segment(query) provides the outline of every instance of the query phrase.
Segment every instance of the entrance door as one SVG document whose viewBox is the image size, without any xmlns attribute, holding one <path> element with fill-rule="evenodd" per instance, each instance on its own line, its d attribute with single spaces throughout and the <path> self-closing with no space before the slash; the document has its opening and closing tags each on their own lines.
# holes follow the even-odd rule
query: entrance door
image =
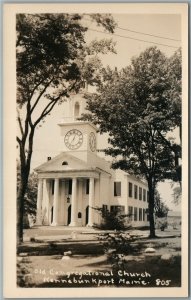
<svg viewBox="0 0 191 300">
<path fill-rule="evenodd" d="M 89 216 L 89 206 L 87 206 L 86 209 L 86 226 L 88 224 Z"/>
<path fill-rule="evenodd" d="M 71 222 L 71 204 L 68 208 L 68 219 L 67 224 L 68 226 Z"/>
</svg>

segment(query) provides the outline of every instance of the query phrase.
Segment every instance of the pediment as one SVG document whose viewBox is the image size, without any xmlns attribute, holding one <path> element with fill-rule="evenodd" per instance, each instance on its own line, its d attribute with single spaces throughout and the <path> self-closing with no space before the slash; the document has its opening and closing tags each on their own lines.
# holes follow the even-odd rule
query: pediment
<svg viewBox="0 0 191 300">
<path fill-rule="evenodd" d="M 65 152 L 62 152 L 62 153 L 58 155 L 50 160 L 44 163 L 35 169 L 36 172 L 56 171 L 77 170 L 81 170 L 92 169 L 92 167 L 83 161 L 75 157 L 70 155 Z"/>
</svg>

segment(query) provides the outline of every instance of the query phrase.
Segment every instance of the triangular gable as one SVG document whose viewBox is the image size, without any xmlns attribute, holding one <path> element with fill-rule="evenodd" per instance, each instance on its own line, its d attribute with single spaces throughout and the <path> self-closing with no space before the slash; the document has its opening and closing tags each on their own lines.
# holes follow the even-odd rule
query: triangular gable
<svg viewBox="0 0 191 300">
<path fill-rule="evenodd" d="M 73 156 L 66 153 L 67 152 L 62 152 L 62 153 L 58 155 L 50 160 L 40 165 L 39 167 L 35 168 L 36 173 L 37 172 L 56 171 L 69 170 L 73 170 L 92 169 L 92 167 L 83 161 Z"/>
</svg>

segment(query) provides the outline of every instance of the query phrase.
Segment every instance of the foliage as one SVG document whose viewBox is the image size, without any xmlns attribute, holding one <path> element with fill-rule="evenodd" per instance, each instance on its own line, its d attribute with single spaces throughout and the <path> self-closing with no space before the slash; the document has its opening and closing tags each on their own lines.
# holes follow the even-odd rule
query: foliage
<svg viewBox="0 0 191 300">
<path fill-rule="evenodd" d="M 83 119 L 90 120 L 98 125 L 101 133 L 108 132 L 109 136 L 108 141 L 110 145 L 104 152 L 113 157 L 113 168 L 119 168 L 130 173 L 146 179 L 148 183 L 149 197 L 150 236 L 155 237 L 153 212 L 154 214 L 154 193 L 157 182 L 167 179 L 178 180 L 177 172 L 176 157 L 177 149 L 180 150 L 180 146 L 176 144 L 173 138 L 169 136 L 169 132 L 173 131 L 179 123 L 180 117 L 180 103 L 181 95 L 177 96 L 177 92 L 172 85 L 175 80 L 181 91 L 181 85 L 178 79 L 180 74 L 178 73 L 176 81 L 176 72 L 172 77 L 171 67 L 176 65 L 173 59 L 169 59 L 159 50 L 155 46 L 147 49 L 136 58 L 133 58 L 130 66 L 125 68 L 120 71 L 107 68 L 102 72 L 103 81 L 99 86 L 98 92 L 87 98 L 87 109 L 90 113 L 83 116 Z M 177 106 L 172 105 L 172 100 L 175 95 L 176 97 Z M 176 58 L 181 66 L 180 58 L 177 54 Z"/>
<path fill-rule="evenodd" d="M 111 263 L 113 274 L 115 279 L 118 279 L 118 271 L 121 270 L 125 270 L 125 263 L 124 265 L 125 260 L 125 256 L 130 255 L 134 255 L 139 253 L 142 247 L 140 243 L 136 245 L 137 236 L 122 232 L 119 232 L 115 233 L 108 233 L 100 234 L 99 237 L 99 241 L 102 243 L 104 251 L 107 256 L 108 261 Z M 114 281 L 117 282 L 117 280 Z"/>
<path fill-rule="evenodd" d="M 156 189 L 155 192 L 155 204 L 154 208 L 155 216 L 159 218 L 162 218 L 167 217 L 167 216 L 169 209 L 166 204 L 162 201 L 159 193 Z"/>
<path fill-rule="evenodd" d="M 109 211 L 108 209 L 100 208 L 93 208 L 101 214 L 102 220 L 101 224 L 97 225 L 96 226 L 104 230 L 125 230 L 131 226 L 128 223 L 128 217 L 130 216 L 121 213 L 120 210 L 116 209 L 117 210 Z"/>
<path fill-rule="evenodd" d="M 182 192 L 181 186 L 177 186 L 173 188 L 173 197 L 174 195 L 173 201 L 176 205 L 180 204 L 181 200 Z"/>
<path fill-rule="evenodd" d="M 34 216 L 35 218 L 36 214 L 36 209 L 37 191 L 37 184 L 38 178 L 37 180 L 37 175 L 35 172 L 31 172 L 29 176 L 27 189 L 25 194 L 24 201 L 24 213 L 25 215 L 30 214 Z M 21 179 L 20 176 L 20 170 L 19 163 L 17 160 L 17 192 L 18 192 Z"/>
<path fill-rule="evenodd" d="M 107 53 L 107 51 L 114 51 L 114 46 L 111 40 L 108 41 L 104 39 L 94 43 L 95 51 L 92 44 L 88 47 L 85 42 L 85 34 L 88 28 L 83 25 L 83 15 L 75 14 L 59 14 L 17 14 L 16 19 L 16 60 L 17 82 L 17 118 L 19 129 L 17 140 L 19 151 L 21 182 L 18 190 L 17 205 L 17 230 L 18 242 L 22 241 L 23 237 L 23 229 L 24 199 L 27 188 L 28 180 L 33 149 L 33 142 L 36 128 L 39 128 L 56 105 L 60 104 L 68 98 L 71 92 L 78 92 L 84 82 L 95 84 L 99 81 L 97 69 L 101 68 L 101 62 L 98 56 L 99 53 Z M 89 17 L 109 32 L 113 32 L 116 24 L 110 15 L 102 15 L 96 14 Z"/>
</svg>

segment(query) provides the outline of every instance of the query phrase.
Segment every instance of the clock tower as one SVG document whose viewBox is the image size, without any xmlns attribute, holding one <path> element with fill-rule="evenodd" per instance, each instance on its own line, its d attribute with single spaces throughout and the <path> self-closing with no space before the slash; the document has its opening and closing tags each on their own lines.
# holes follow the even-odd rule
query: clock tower
<svg viewBox="0 0 191 300">
<path fill-rule="evenodd" d="M 65 113 L 62 120 L 59 124 L 61 133 L 61 151 L 70 153 L 74 156 L 83 160 L 88 163 L 95 159 L 97 148 L 97 130 L 96 126 L 89 122 L 85 121 L 79 121 L 81 114 L 87 112 L 85 109 L 86 103 L 83 92 L 82 93 L 72 95 L 68 101 L 64 103 L 65 107 Z"/>
</svg>

